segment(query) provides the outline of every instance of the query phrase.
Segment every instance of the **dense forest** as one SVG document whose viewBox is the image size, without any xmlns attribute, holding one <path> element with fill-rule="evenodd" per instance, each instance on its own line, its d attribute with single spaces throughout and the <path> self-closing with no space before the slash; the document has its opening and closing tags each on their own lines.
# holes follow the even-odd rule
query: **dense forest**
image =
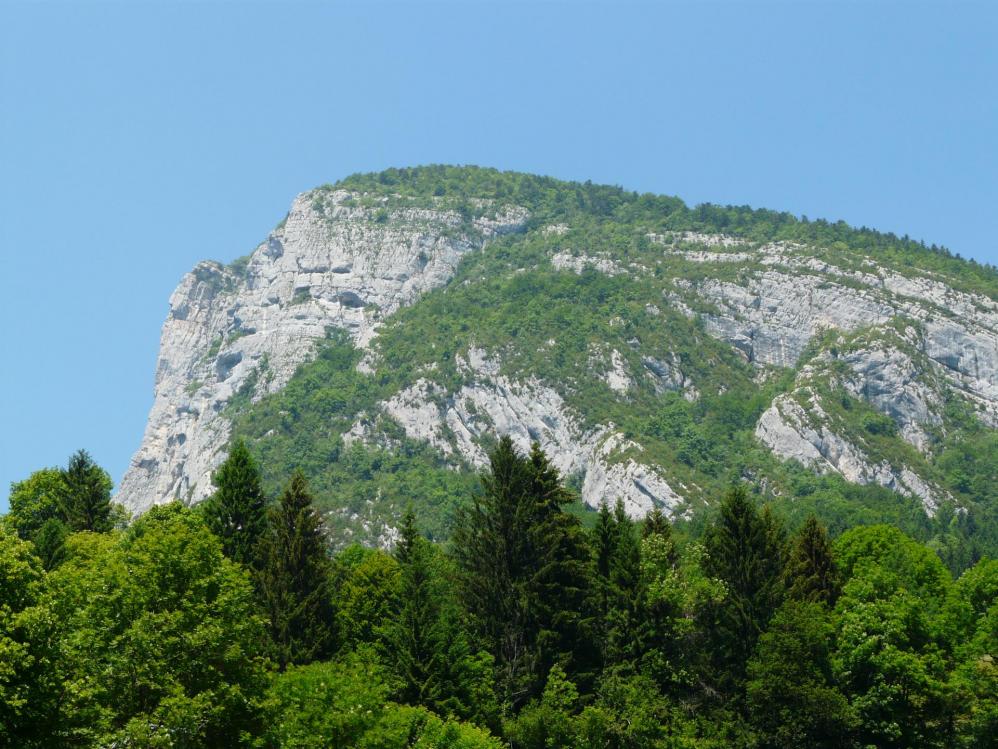
<svg viewBox="0 0 998 749">
<path fill-rule="evenodd" d="M 732 484 L 698 526 L 675 525 L 657 510 L 639 523 L 609 502 L 586 524 L 570 510 L 575 496 L 538 446 L 524 456 L 505 437 L 496 441 L 488 466 L 456 512 L 445 544 L 429 541 L 412 509 L 405 515 L 390 551 L 348 545 L 333 553 L 307 480 L 296 472 L 277 497 L 268 496 L 261 467 L 239 440 L 214 476 L 215 493 L 201 505 L 166 504 L 132 521 L 111 502 L 111 481 L 82 450 L 63 468 L 41 470 L 11 487 L 10 512 L 0 521 L 0 745 L 23 747 L 510 747 L 530 749 L 569 747 L 998 747 L 998 560 L 978 559 L 956 576 L 932 549 L 889 525 L 859 525 L 832 536 L 814 516 L 790 527 L 778 510 L 757 504 L 744 482 Z"/>
<path fill-rule="evenodd" d="M 307 193 L 317 214 L 367 206 L 370 225 L 397 226 L 407 211 L 448 210 L 462 220 L 446 230 L 465 238 L 476 235 L 475 221 L 501 205 L 520 205 L 530 213 L 525 229 L 493 239 L 486 250 L 465 253 L 449 282 L 388 316 L 368 348 L 357 346 L 346 330 L 331 326 L 288 383 L 276 390 L 259 385 L 272 374 L 264 360 L 224 407 L 224 415 L 260 462 L 266 492 L 277 495 L 296 469 L 305 473 L 336 543 L 377 541 L 383 524 L 392 525 L 410 503 L 418 507 L 421 530 L 433 540 L 447 541 L 456 509 L 475 488 L 475 466 L 453 439 L 449 451 L 408 434 L 383 405 L 426 379 L 441 413 L 484 379 L 463 365 L 473 348 L 486 352 L 512 383 L 538 381 L 558 393 L 582 433 L 610 425 L 641 448 L 640 462 L 660 472 L 686 503 L 679 514 L 697 527 L 682 532 L 700 536 L 703 513 L 733 484 L 744 483 L 757 502 L 770 504 L 794 530 L 814 513 L 835 537 L 855 525 L 890 524 L 935 550 L 955 576 L 984 555 L 998 555 L 998 437 L 989 420 L 916 340 L 926 322 L 908 314 L 850 330 L 831 328 L 814 337 L 792 366 L 758 366 L 704 322 L 718 309 L 694 292 L 674 301 L 686 282 L 743 282 L 773 268 L 754 259 L 705 263 L 685 257 L 709 248 L 692 242 L 681 252 L 668 251 L 648 237 L 691 231 L 739 238 L 741 252 L 770 242 L 792 242 L 794 258 L 829 265 L 823 283 L 847 286 L 873 267 L 916 280 L 943 281 L 954 290 L 998 300 L 998 273 L 993 269 L 893 234 L 743 206 L 687 205 L 675 197 L 635 193 L 620 188 L 472 167 L 432 166 L 356 175 Z M 812 417 L 858 450 L 870 466 L 885 464 L 916 473 L 939 497 L 939 510 L 928 514 L 921 500 L 872 481 L 858 482 L 774 455 L 755 435 L 762 415 L 784 394 L 808 404 L 800 380 L 804 371 L 818 371 L 804 385 L 821 399 L 821 413 Z M 887 406 L 842 386 L 852 377 L 845 358 L 896 349 L 909 358 L 934 412 L 919 448 L 905 440 L 905 423 Z M 578 273 L 551 265 L 555 253 L 577 252 L 641 271 L 611 274 L 587 268 Z M 610 389 L 601 368 L 613 350 L 634 381 L 624 394 Z M 657 359 L 680 373 L 696 395 L 648 376 L 648 361 Z M 212 378 L 212 359 L 246 331 L 221 331 L 206 354 L 204 379 Z M 481 408 L 483 452 L 494 447 L 487 412 Z M 249 272 L 248 256 L 228 266 L 235 276 Z M 580 491 L 585 471 L 561 477 Z M 948 313 L 933 307 L 931 319 L 946 320 Z M 802 270 L 785 270 L 794 278 L 807 278 Z"/>
</svg>

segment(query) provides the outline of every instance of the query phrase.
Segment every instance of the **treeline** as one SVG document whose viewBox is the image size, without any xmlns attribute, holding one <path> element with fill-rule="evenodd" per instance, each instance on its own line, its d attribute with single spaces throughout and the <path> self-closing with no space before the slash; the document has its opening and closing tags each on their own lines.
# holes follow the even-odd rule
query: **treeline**
<svg viewBox="0 0 998 749">
<path fill-rule="evenodd" d="M 632 192 L 617 186 L 562 181 L 549 177 L 470 166 L 430 165 L 410 168 L 393 168 L 377 173 L 354 174 L 333 185 L 323 186 L 417 198 L 440 198 L 464 201 L 480 198 L 516 203 L 531 211 L 530 226 L 535 227 L 551 221 L 566 221 L 573 224 L 590 219 L 635 227 L 657 226 L 658 230 L 720 232 L 760 242 L 779 240 L 800 242 L 858 252 L 906 268 L 944 273 L 972 290 L 997 298 L 998 292 L 998 273 L 993 265 L 951 253 L 947 248 L 866 227 L 852 227 L 843 221 L 811 220 L 785 212 L 741 206 L 704 203 L 690 208 L 678 197 Z"/>
<path fill-rule="evenodd" d="M 274 503 L 261 490 L 260 469 L 240 442 L 215 474 L 216 493 L 194 509 L 175 504 L 155 508 L 129 525 L 110 503 L 110 480 L 83 452 L 64 469 L 46 469 L 12 486 L 10 512 L 0 525 L 0 745 L 24 747 L 512 747 L 525 749 L 659 747 L 998 747 L 998 562 L 983 559 L 955 580 L 932 551 L 889 526 L 856 527 L 833 540 L 813 517 L 792 535 L 769 507 L 757 507 L 741 487 L 730 489 L 698 539 L 681 538 L 658 510 L 638 524 L 619 505 L 602 507 L 591 529 L 564 508 L 573 498 L 539 447 L 522 456 L 505 437 L 494 450 L 478 491 L 458 513 L 448 545 L 428 541 L 411 511 L 405 515 L 391 552 L 352 546 L 332 557 L 307 484 L 297 473 Z"/>
</svg>

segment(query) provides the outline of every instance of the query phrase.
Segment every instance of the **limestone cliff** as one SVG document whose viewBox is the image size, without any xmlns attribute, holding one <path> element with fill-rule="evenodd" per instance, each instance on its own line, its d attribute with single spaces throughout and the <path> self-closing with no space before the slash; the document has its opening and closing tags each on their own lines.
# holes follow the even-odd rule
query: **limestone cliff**
<svg viewBox="0 0 998 749">
<path fill-rule="evenodd" d="M 991 275 L 976 267 L 966 283 L 960 263 L 898 241 L 857 237 L 892 249 L 879 255 L 839 241 L 787 239 L 751 214 L 742 230 L 730 233 L 674 201 L 520 175 L 473 171 L 412 171 L 321 188 L 298 196 L 284 222 L 248 257 L 230 265 L 202 262 L 179 283 L 163 329 L 153 405 L 143 441 L 122 483 L 118 498 L 136 512 L 177 497 L 193 503 L 205 497 L 236 423 L 265 450 L 277 439 L 286 462 L 310 444 L 301 419 L 275 400 L 294 378 L 310 378 L 309 363 L 337 330 L 345 332 L 359 356 L 349 378 L 367 395 L 337 407 L 326 431 L 334 461 L 353 448 L 407 454 L 422 444 L 451 472 L 482 468 L 493 437 L 509 433 L 523 450 L 538 440 L 589 507 L 619 498 L 636 518 L 658 505 L 678 514 L 694 511 L 730 480 L 753 479 L 774 497 L 790 490 L 783 460 L 857 484 L 883 486 L 935 513 L 940 504 L 967 501 L 937 460 L 962 437 L 967 419 L 988 430 L 998 426 L 998 304 Z M 371 536 L 391 537 L 392 514 L 379 488 L 350 512 Z M 245 420 L 269 402 L 270 417 Z M 732 438 L 724 453 L 714 444 Z"/>
<path fill-rule="evenodd" d="M 480 202 L 471 222 L 446 209 L 387 209 L 383 203 L 341 190 L 318 190 L 297 196 L 284 222 L 245 261 L 231 267 L 204 261 L 183 279 L 170 300 L 170 309 L 162 334 L 156 372 L 155 399 L 142 443 L 120 485 L 119 500 L 135 513 L 174 498 L 197 502 L 211 492 L 210 475 L 222 458 L 231 431 L 224 411 L 231 398 L 245 388 L 257 395 L 283 387 L 299 365 L 311 356 L 316 341 L 325 338 L 327 325 L 345 329 L 360 347 L 367 345 L 382 320 L 403 305 L 411 304 L 424 292 L 447 282 L 463 254 L 480 248 L 495 235 L 522 230 L 527 212 L 515 206 L 494 207 Z"/>
</svg>

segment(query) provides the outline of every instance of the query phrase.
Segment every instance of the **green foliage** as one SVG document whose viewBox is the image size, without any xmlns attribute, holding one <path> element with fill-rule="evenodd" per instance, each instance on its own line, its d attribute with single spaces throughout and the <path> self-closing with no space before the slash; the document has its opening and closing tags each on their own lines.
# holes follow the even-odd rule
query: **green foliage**
<svg viewBox="0 0 998 749">
<path fill-rule="evenodd" d="M 46 642 L 45 631 L 32 610 L 42 590 L 43 574 L 39 560 L 31 553 L 31 545 L 4 529 L 0 529 L 0 746 L 44 747 L 47 734 L 47 725 L 55 715 L 58 696 L 58 684 L 49 665 L 50 652 Z"/>
<path fill-rule="evenodd" d="M 275 648 L 275 658 L 282 668 L 290 664 L 303 665 L 329 655 L 333 651 L 334 613 L 331 603 L 331 568 L 326 552 L 327 543 L 304 476 L 297 471 L 281 496 L 279 504 L 272 513 L 262 555 L 263 561 L 259 578 L 262 599 L 270 618 L 270 632 Z"/>
<path fill-rule="evenodd" d="M 445 558 L 416 530 L 414 514 L 407 512 L 395 553 L 400 569 L 397 607 L 380 631 L 386 663 L 390 663 L 402 686 L 398 695 L 408 704 L 423 706 L 441 715 L 454 715 L 485 723 L 496 722 L 497 706 L 493 691 L 492 657 L 486 653 L 473 652 L 471 639 L 465 627 L 460 603 L 454 594 L 453 580 Z"/>
<path fill-rule="evenodd" d="M 784 572 L 788 597 L 799 601 L 820 602 L 833 607 L 840 591 L 839 573 L 835 565 L 830 542 L 825 529 L 812 514 L 793 538 Z"/>
<path fill-rule="evenodd" d="M 551 747 L 573 747 L 576 730 L 573 717 L 579 697 L 577 688 L 567 678 L 565 672 L 556 664 L 550 671 L 541 697 L 527 705 L 514 720 L 509 722 L 505 728 L 505 733 L 509 738 L 514 749 L 547 749 Z"/>
<path fill-rule="evenodd" d="M 844 535 L 836 545 L 840 565 L 848 577 L 837 605 L 839 615 L 836 650 L 832 659 L 833 670 L 842 689 L 848 693 L 859 720 L 860 743 L 886 747 L 949 746 L 953 740 L 954 690 L 947 674 L 952 667 L 952 634 L 944 607 L 951 585 L 950 577 L 939 559 L 927 549 L 890 528 L 858 528 Z"/>
<path fill-rule="evenodd" d="M 504 436 L 490 456 L 489 471 L 482 476 L 482 493 L 474 498 L 472 506 L 458 517 L 452 551 L 460 569 L 463 599 L 496 662 L 499 690 L 502 697 L 516 706 L 537 693 L 541 677 L 556 663 L 585 675 L 594 656 L 587 641 L 588 551 L 578 520 L 561 509 L 571 498 L 559 481 L 559 475 L 536 445 L 528 457 L 518 455 L 509 438 Z"/>
<path fill-rule="evenodd" d="M 267 664 L 262 655 L 264 627 L 254 605 L 252 588 L 245 573 L 222 555 L 219 543 L 195 514 L 175 504 L 152 509 L 119 537 L 81 534 L 70 539 L 70 559 L 47 576 L 40 604 L 46 621 L 55 621 L 59 645 L 57 667 L 61 681 L 59 735 L 72 745 L 233 746 L 254 726 L 265 686 Z"/>
<path fill-rule="evenodd" d="M 67 468 L 62 471 L 62 483 L 57 488 L 57 494 L 60 516 L 73 531 L 105 532 L 113 528 L 111 499 L 112 481 L 106 472 L 94 463 L 89 454 L 84 450 L 80 450 L 70 458 Z"/>
<path fill-rule="evenodd" d="M 292 668 L 275 678 L 269 691 L 270 703 L 264 746 L 278 748 L 313 749 L 397 749 L 404 746 L 419 749 L 500 749 L 501 744 L 486 731 L 464 723 L 443 719 L 424 709 L 388 703 L 391 688 L 387 673 L 371 652 L 362 650 L 335 662 L 327 662 Z"/>
<path fill-rule="evenodd" d="M 641 603 L 639 626 L 634 634 L 640 645 L 639 669 L 653 679 L 666 692 L 689 696 L 705 667 L 702 656 L 711 633 L 702 625 L 729 595 L 724 581 L 707 574 L 706 551 L 700 543 L 690 543 L 678 554 L 672 539 L 666 533 L 654 533 L 641 541 L 641 584 L 645 594 Z"/>
<path fill-rule="evenodd" d="M 847 699 L 834 685 L 831 668 L 830 652 L 833 641 L 834 619 L 824 603 L 792 600 L 784 604 L 774 615 L 769 627 L 761 636 L 754 654 L 747 667 L 746 693 L 748 712 L 759 738 L 757 745 L 762 749 L 812 749 L 848 746 L 856 722 Z"/>
<path fill-rule="evenodd" d="M 728 690 L 742 686 L 746 660 L 784 596 L 782 540 L 768 513 L 759 514 L 742 486 L 730 490 L 721 503 L 718 514 L 704 538 L 707 554 L 705 565 L 708 574 L 724 582 L 728 594 L 710 613 L 710 635 L 713 641 L 713 658 L 717 668 L 718 684 Z"/>
<path fill-rule="evenodd" d="M 397 562 L 389 555 L 381 551 L 352 546 L 340 553 L 334 560 L 334 598 L 336 602 L 337 629 L 342 647 L 351 648 L 379 643 L 382 632 L 392 616 L 400 607 L 401 570 Z"/>
<path fill-rule="evenodd" d="M 227 558 L 200 513 L 176 504 L 154 508 L 123 531 L 65 533 L 58 518 L 49 518 L 30 542 L 19 539 L 11 522 L 0 529 L 0 744 L 29 747 L 202 746 L 517 749 L 600 749 L 845 747 L 990 747 L 998 734 L 998 562 L 982 559 L 955 582 L 933 549 L 886 525 L 849 528 L 833 544 L 813 517 L 786 543 L 782 518 L 768 507 L 758 511 L 746 491 L 731 491 L 699 541 L 654 513 L 640 533 L 621 507 L 603 508 L 588 536 L 565 508 L 572 497 L 539 448 L 524 457 L 502 439 L 447 552 L 421 535 L 414 514 L 405 515 L 393 554 L 351 545 L 330 559 L 303 476 L 294 476 L 272 516 L 259 595 L 254 595 L 250 569 Z"/>
<path fill-rule="evenodd" d="M 998 653 L 998 560 L 983 560 L 963 574 L 954 587 L 956 604 L 961 614 L 958 632 L 957 667 L 954 679 L 959 697 L 965 708 L 962 715 L 957 718 L 962 747 L 998 747 Z"/>
<path fill-rule="evenodd" d="M 53 517 L 48 519 L 36 532 L 32 540 L 35 553 L 41 561 L 46 570 L 54 569 L 67 558 L 66 540 L 70 532 L 68 526 L 58 518 Z"/>
<path fill-rule="evenodd" d="M 370 654 L 354 654 L 340 662 L 325 662 L 290 668 L 275 678 L 268 693 L 270 706 L 266 734 L 266 746 L 299 749 L 356 746 L 366 732 L 375 726 L 390 693 L 381 665 Z"/>
<path fill-rule="evenodd" d="M 9 512 L 8 519 L 22 539 L 31 539 L 48 520 L 59 517 L 61 513 L 60 502 L 63 478 L 61 469 L 55 468 L 45 468 L 33 473 L 25 480 L 11 483 L 9 498 Z"/>
<path fill-rule="evenodd" d="M 260 565 L 261 542 L 267 529 L 266 502 L 262 487 L 260 471 L 248 450 L 244 441 L 238 439 L 233 445 L 226 460 L 222 463 L 212 476 L 216 491 L 202 506 L 202 511 L 209 528 L 221 540 L 223 553 L 235 562 L 254 568 Z"/>
</svg>

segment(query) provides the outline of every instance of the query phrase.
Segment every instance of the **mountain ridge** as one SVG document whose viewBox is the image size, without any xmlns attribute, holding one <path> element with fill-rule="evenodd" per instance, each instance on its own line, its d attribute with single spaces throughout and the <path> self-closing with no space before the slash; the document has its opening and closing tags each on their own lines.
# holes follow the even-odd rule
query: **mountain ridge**
<svg viewBox="0 0 998 749">
<path fill-rule="evenodd" d="M 194 502 L 210 492 L 210 474 L 233 433 L 248 437 L 275 483 L 297 462 L 329 493 L 329 522 L 348 538 L 388 543 L 403 501 L 436 502 L 440 510 L 430 529 L 445 534 L 448 516 L 495 434 L 510 433 L 523 445 L 537 438 L 589 506 L 621 496 L 634 517 L 658 505 L 691 519 L 724 482 L 751 479 L 769 499 L 791 495 L 803 506 L 808 475 L 839 498 L 865 485 L 849 513 L 884 505 L 916 524 L 932 523 L 942 506 L 957 508 L 954 518 L 991 517 L 992 498 L 979 496 L 986 477 L 953 478 L 949 465 L 970 448 L 988 450 L 998 408 L 998 277 L 994 270 L 892 235 L 746 208 L 687 207 L 678 199 L 480 168 L 426 167 L 353 176 L 297 196 L 288 215 L 252 255 L 233 264 L 201 263 L 178 286 L 163 333 L 155 403 L 142 445 L 126 475 L 119 496 L 134 512 L 175 497 Z M 431 500 L 381 477 L 384 464 L 418 484 L 430 475 Z"/>
</svg>

